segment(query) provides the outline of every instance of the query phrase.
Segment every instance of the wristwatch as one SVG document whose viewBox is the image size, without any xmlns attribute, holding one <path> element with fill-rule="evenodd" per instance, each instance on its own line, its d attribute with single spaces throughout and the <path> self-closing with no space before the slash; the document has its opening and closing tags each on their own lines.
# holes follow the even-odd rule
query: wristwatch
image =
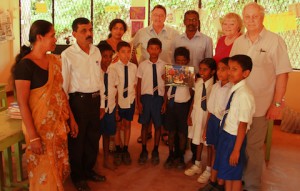
<svg viewBox="0 0 300 191">
<path fill-rule="evenodd" d="M 277 107 L 277 108 L 281 106 L 281 102 L 275 102 L 275 107 Z"/>
</svg>

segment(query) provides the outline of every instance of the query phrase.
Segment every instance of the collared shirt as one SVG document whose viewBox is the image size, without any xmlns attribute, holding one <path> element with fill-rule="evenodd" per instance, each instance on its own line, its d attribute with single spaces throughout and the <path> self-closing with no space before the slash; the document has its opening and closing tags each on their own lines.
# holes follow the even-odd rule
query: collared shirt
<svg viewBox="0 0 300 191">
<path fill-rule="evenodd" d="M 150 60 L 146 60 L 142 62 L 139 65 L 137 72 L 137 77 L 140 78 L 141 78 L 141 95 L 146 95 L 144 94 L 153 95 L 153 79 L 152 64 L 153 64 Z M 164 96 L 165 92 L 165 83 L 163 79 L 162 80 L 162 75 L 165 74 L 165 62 L 159 59 L 158 60 L 156 63 L 157 76 L 158 88 L 158 92 L 159 96 Z"/>
<path fill-rule="evenodd" d="M 112 68 L 112 65 L 110 65 L 107 69 L 106 73 L 108 74 L 108 87 L 107 106 L 105 109 L 105 112 L 112 113 L 116 105 L 116 98 L 117 88 L 116 88 L 119 83 L 118 78 L 116 71 Z M 105 82 L 104 81 L 104 76 L 105 72 L 101 69 L 101 81 Z M 106 89 L 105 90 L 106 92 Z"/>
<path fill-rule="evenodd" d="M 162 43 L 162 51 L 159 57 L 162 60 L 169 64 L 173 63 L 172 62 L 174 45 L 174 40 L 179 34 L 176 30 L 165 25 L 162 30 L 159 34 L 156 33 L 152 25 L 149 26 L 141 29 L 137 32 L 132 41 L 134 47 L 139 47 L 137 46 L 141 45 L 141 56 L 139 60 L 139 64 L 140 63 L 145 60 L 149 59 L 149 55 L 147 51 L 147 47 L 148 41 L 152 38 L 158 38 Z"/>
<path fill-rule="evenodd" d="M 212 58 L 213 56 L 213 46 L 212 39 L 206 35 L 198 31 L 197 31 L 192 39 L 189 39 L 185 33 L 182 34 L 175 39 L 175 48 L 183 46 L 190 50 L 190 61 L 189 66 L 194 66 L 195 70 L 196 75 L 197 74 L 199 70 L 199 62 L 205 58 Z"/>
<path fill-rule="evenodd" d="M 231 56 L 239 54 L 243 54 L 247 55 L 251 58 L 253 63 L 253 67 L 251 72 L 248 78 L 246 79 L 247 83 L 254 93 L 256 105 L 256 111 L 254 116 L 257 117 L 265 116 L 266 113 L 272 101 L 274 95 L 276 80 L 276 75 L 292 71 L 291 65 L 289 59 L 286 45 L 283 39 L 278 35 L 274 33 L 269 31 L 264 28 L 260 33 L 258 38 L 253 44 L 246 33 L 235 40 L 230 55 Z"/>
<path fill-rule="evenodd" d="M 212 87 L 211 93 L 209 97 L 208 98 L 207 108 L 209 112 L 215 115 L 218 119 L 222 119 L 222 118 L 224 114 L 227 103 L 230 95 L 229 94 L 230 91 L 232 86 L 232 83 L 228 82 L 228 83 L 222 86 L 221 85 L 221 81 L 217 81 Z"/>
<path fill-rule="evenodd" d="M 250 88 L 246 85 L 246 81 L 242 80 L 231 88 L 229 95 L 230 96 L 232 92 L 236 91 L 235 92 L 231 102 L 229 111 L 225 122 L 224 129 L 227 132 L 232 135 L 237 135 L 238 129 L 240 122 L 248 123 L 247 124 L 247 130 L 249 130 L 252 123 L 252 119 L 255 111 L 255 102 L 253 94 Z"/>
<path fill-rule="evenodd" d="M 190 88 L 188 87 L 177 86 L 176 89 L 174 100 L 175 103 L 185 103 L 189 101 L 191 97 L 190 92 Z M 171 94 L 172 86 L 170 86 L 167 93 L 168 99 L 170 99 Z"/>
<path fill-rule="evenodd" d="M 197 107 L 201 108 L 201 102 L 203 87 L 203 82 L 205 85 L 206 91 L 206 95 L 207 99 L 209 99 L 211 91 L 213 84 L 214 79 L 212 76 L 210 79 L 205 82 L 204 82 L 202 78 L 198 78 L 196 82 L 195 83 L 195 88 L 194 103 L 193 107 Z"/>
<path fill-rule="evenodd" d="M 118 83 L 119 82 L 117 86 L 118 94 L 118 105 L 123 109 L 130 108 L 131 105 L 135 99 L 136 93 L 135 89 L 137 82 L 136 74 L 137 70 L 137 66 L 134 64 L 130 62 L 127 63 L 128 69 L 128 95 L 125 99 L 123 96 L 124 87 L 125 77 L 124 71 L 125 69 L 125 64 L 123 64 L 120 60 L 114 64 L 111 65 L 115 71 L 117 75 L 118 79 Z"/>
<path fill-rule="evenodd" d="M 98 48 L 91 44 L 90 49 L 89 55 L 81 49 L 77 43 L 76 43 L 63 51 L 61 55 L 62 59 L 62 66 L 63 86 L 64 90 L 67 94 L 76 92 L 89 93 L 95 92 L 100 90 L 101 108 L 104 108 L 104 85 L 103 80 L 101 83 L 100 77 L 101 65 L 100 67 L 101 60 L 101 56 L 100 52 Z"/>
</svg>

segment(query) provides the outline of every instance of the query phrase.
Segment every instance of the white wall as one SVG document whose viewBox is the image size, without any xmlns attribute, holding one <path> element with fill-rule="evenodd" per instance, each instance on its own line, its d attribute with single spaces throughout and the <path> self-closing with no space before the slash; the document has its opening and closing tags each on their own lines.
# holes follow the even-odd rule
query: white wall
<svg viewBox="0 0 300 191">
<path fill-rule="evenodd" d="M 9 85 L 6 87 L 7 91 L 13 90 L 9 80 L 11 75 L 10 70 L 12 65 L 13 65 L 15 57 L 19 52 L 20 42 L 19 38 L 20 34 L 19 27 L 19 1 L 17 0 L 1 0 L 0 9 L 3 10 L 7 10 L 10 12 L 13 22 L 13 30 L 15 39 L 10 41 L 7 41 L 3 43 L 0 43 L 0 83 L 6 83 Z"/>
</svg>

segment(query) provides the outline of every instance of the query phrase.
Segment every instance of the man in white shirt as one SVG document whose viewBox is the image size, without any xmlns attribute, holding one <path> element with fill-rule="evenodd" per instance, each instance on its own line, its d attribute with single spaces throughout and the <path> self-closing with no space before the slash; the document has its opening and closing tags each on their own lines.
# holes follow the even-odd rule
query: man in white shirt
<svg viewBox="0 0 300 191">
<path fill-rule="evenodd" d="M 86 182 L 87 178 L 89 180 L 101 182 L 106 180 L 105 176 L 102 176 L 93 171 L 99 148 L 100 128 L 100 117 L 104 115 L 105 111 L 104 106 L 104 86 L 103 81 L 100 81 L 100 77 L 101 65 L 100 67 L 101 55 L 99 49 L 92 45 L 93 37 L 93 30 L 91 22 L 85 18 L 78 18 L 73 21 L 72 27 L 73 31 L 73 35 L 76 39 L 76 43 L 65 50 L 62 54 L 62 73 L 64 80 L 63 87 L 69 98 L 70 106 L 76 121 L 78 123 L 79 131 L 77 138 L 73 138 L 69 136 L 68 142 L 69 144 L 69 157 L 71 168 L 71 178 L 77 190 L 90 190 L 90 189 Z M 100 99 L 101 101 L 101 110 L 100 107 Z"/>
<path fill-rule="evenodd" d="M 256 3 L 248 3 L 243 10 L 243 16 L 244 24 L 247 29 L 246 33 L 242 35 L 234 42 L 230 55 L 244 54 L 250 56 L 253 62 L 253 69 L 250 75 L 246 80 L 248 85 L 252 90 L 254 94 L 256 109 L 251 127 L 247 135 L 247 147 L 246 145 L 247 163 L 246 168 L 244 173 L 245 189 L 249 191 L 257 191 L 261 190 L 261 178 L 264 161 L 264 154 L 263 150 L 264 142 L 267 130 L 267 124 L 268 120 L 273 120 L 278 118 L 282 109 L 282 100 L 285 93 L 288 79 L 288 73 L 292 70 L 288 56 L 286 44 L 280 36 L 265 29 L 263 25 L 264 15 L 264 8 Z"/>
</svg>

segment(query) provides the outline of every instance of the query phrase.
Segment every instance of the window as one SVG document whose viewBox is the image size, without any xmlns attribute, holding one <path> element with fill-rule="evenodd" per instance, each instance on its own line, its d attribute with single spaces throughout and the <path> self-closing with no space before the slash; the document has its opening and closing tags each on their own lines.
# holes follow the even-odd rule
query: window
<svg viewBox="0 0 300 191">
<path fill-rule="evenodd" d="M 130 41 L 131 30 L 129 15 L 129 11 L 131 0 L 79 0 L 75 1 L 71 0 L 20 0 L 21 10 L 21 44 L 28 39 L 29 28 L 31 23 L 38 19 L 44 19 L 54 23 L 58 40 L 57 44 L 66 44 L 66 37 L 71 37 L 72 33 L 71 24 L 75 17 L 85 17 L 92 20 L 94 25 L 94 43 L 96 44 L 101 40 L 106 39 L 109 33 L 108 27 L 111 20 L 115 18 L 122 18 L 128 25 L 128 30 L 124 36 L 124 40 Z M 209 36 L 213 39 L 215 46 L 219 34 L 217 24 L 218 20 L 228 12 L 234 12 L 241 14 L 243 6 L 247 3 L 254 0 L 235 1 L 231 0 L 218 1 L 208 0 L 170 0 L 166 1 L 156 0 L 150 0 L 150 11 L 156 4 L 161 4 L 167 8 L 167 18 L 166 23 L 177 30 L 181 33 L 185 31 L 185 27 L 183 21 L 184 12 L 190 9 L 198 10 L 198 7 L 201 6 L 200 16 L 201 24 L 201 32 Z M 300 48 L 300 17 L 296 18 L 297 24 L 297 29 L 279 33 L 285 41 L 288 47 L 288 52 L 293 68 L 300 69 L 300 55 L 298 52 Z M 280 1 L 268 0 L 256 0 L 266 8 L 266 13 L 278 13 L 287 12 L 290 4 L 299 3 L 299 0 Z M 47 6 L 45 13 L 38 8 L 36 3 L 41 3 Z"/>
</svg>

